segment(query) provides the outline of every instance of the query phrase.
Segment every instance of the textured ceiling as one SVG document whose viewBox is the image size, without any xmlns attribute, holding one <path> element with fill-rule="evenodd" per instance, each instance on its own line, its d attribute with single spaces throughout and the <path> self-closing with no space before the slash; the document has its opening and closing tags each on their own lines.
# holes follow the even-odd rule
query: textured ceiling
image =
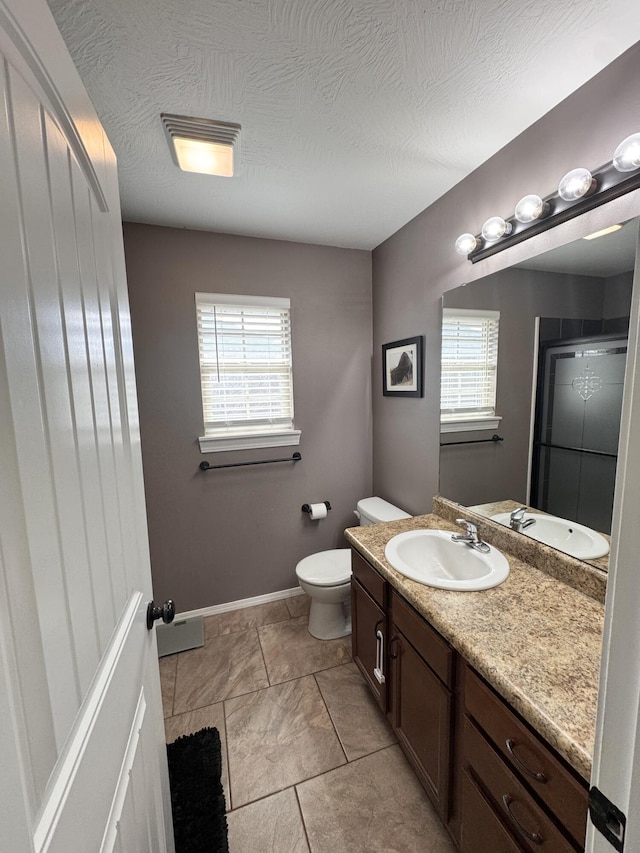
<svg viewBox="0 0 640 853">
<path fill-rule="evenodd" d="M 623 229 L 592 240 L 579 239 L 542 254 L 516 265 L 520 268 L 606 278 L 624 273 L 633 273 L 635 264 L 638 233 L 638 223 L 636 219 L 625 223 Z"/>
<path fill-rule="evenodd" d="M 331 0 L 49 0 L 50 6 L 119 160 L 123 216 L 127 220 L 367 249 L 375 247 L 640 38 L 640 15 L 629 16 L 630 0 Z M 161 111 L 241 123 L 241 168 L 235 178 L 221 178 L 180 172 L 170 157 L 160 119 Z"/>
</svg>

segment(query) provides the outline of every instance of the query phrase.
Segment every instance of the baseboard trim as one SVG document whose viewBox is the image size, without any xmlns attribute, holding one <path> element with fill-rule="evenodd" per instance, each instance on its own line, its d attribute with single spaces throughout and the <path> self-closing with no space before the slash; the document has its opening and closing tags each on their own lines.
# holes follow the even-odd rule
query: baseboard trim
<svg viewBox="0 0 640 853">
<path fill-rule="evenodd" d="M 304 593 L 300 586 L 262 595 L 198 609 L 182 612 L 176 614 L 176 620 L 210 616 L 221 613 L 236 610 L 297 596 Z"/>
</svg>

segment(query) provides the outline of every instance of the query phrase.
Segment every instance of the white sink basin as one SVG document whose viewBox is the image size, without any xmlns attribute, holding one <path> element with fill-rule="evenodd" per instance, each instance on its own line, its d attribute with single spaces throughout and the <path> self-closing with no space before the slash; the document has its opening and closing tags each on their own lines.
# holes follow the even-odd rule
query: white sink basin
<svg viewBox="0 0 640 853">
<path fill-rule="evenodd" d="M 571 521 L 551 515 L 531 513 L 525 513 L 523 520 L 535 519 L 536 523 L 520 531 L 524 534 L 542 543 L 553 547 L 579 559 L 595 559 L 607 555 L 609 551 L 609 543 L 601 534 L 587 527 Z M 510 513 L 500 513 L 490 518 L 506 526 L 510 526 Z"/>
<path fill-rule="evenodd" d="M 418 529 L 396 535 L 386 544 L 385 557 L 392 567 L 405 576 L 426 585 L 450 590 L 471 591 L 487 589 L 502 583 L 509 576 L 509 565 L 502 553 L 492 547 L 487 554 L 480 553 L 465 543 L 452 541 L 452 531 Z"/>
</svg>

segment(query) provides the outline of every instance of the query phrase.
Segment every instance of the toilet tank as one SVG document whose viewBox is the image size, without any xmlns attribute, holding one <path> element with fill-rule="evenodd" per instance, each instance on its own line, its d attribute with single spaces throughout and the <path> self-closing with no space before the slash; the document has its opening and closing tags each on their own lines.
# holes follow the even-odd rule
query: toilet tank
<svg viewBox="0 0 640 853">
<path fill-rule="evenodd" d="M 396 506 L 379 497 L 369 497 L 360 500 L 357 505 L 356 516 L 359 520 L 359 525 L 364 526 L 382 522 L 392 521 L 402 519 L 411 518 L 411 516 Z"/>
</svg>

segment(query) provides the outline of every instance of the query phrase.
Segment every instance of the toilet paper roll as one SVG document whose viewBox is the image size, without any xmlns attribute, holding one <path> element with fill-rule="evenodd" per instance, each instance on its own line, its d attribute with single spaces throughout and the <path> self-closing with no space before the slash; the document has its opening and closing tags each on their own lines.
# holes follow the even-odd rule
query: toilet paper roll
<svg viewBox="0 0 640 853">
<path fill-rule="evenodd" d="M 326 504 L 323 502 L 321 503 L 312 503 L 309 505 L 310 509 L 309 515 L 312 520 L 318 520 L 323 519 L 327 517 L 328 512 Z"/>
</svg>

